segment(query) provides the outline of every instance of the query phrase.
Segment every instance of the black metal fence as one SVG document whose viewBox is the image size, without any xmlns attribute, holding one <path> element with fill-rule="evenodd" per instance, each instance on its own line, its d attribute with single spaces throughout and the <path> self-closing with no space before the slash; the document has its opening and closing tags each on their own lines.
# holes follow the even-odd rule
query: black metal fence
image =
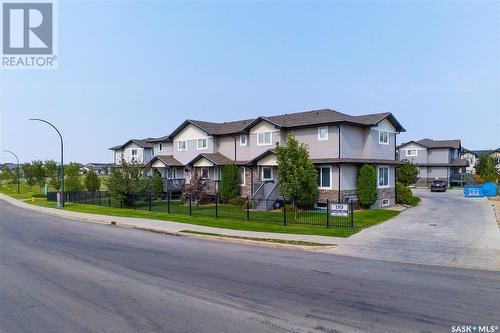
<svg viewBox="0 0 500 333">
<path fill-rule="evenodd" d="M 132 194 L 121 200 L 114 199 L 106 192 L 65 192 L 65 202 L 69 202 L 148 211 L 179 215 L 200 216 L 241 220 L 276 224 L 277 225 L 290 226 L 323 227 L 327 228 L 334 227 L 354 227 L 354 202 L 340 204 L 328 201 L 318 201 L 313 205 L 306 207 L 300 205 L 292 201 L 287 201 L 283 199 L 269 200 L 263 199 L 241 198 L 230 204 L 222 203 L 217 195 L 206 196 L 199 202 L 187 197 L 174 198 L 170 195 Z M 57 201 L 57 192 L 48 192 L 47 201 Z"/>
</svg>

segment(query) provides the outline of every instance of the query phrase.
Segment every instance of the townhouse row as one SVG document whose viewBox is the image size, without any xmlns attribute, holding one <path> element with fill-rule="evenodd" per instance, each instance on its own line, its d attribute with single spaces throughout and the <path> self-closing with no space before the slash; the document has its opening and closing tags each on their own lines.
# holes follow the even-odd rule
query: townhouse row
<svg viewBox="0 0 500 333">
<path fill-rule="evenodd" d="M 114 164 L 119 165 L 123 159 L 129 162 L 133 160 L 146 165 L 164 178 L 165 190 L 180 190 L 195 172 L 205 179 L 209 191 L 216 192 L 221 173 L 221 169 L 225 164 L 233 163 L 239 166 L 241 177 L 240 195 L 264 198 L 272 200 L 279 196 L 277 189 L 277 161 L 274 148 L 278 145 L 285 145 L 290 132 L 300 142 L 308 145 L 310 158 L 318 170 L 318 180 L 319 200 L 331 200 L 337 202 L 344 202 L 345 198 L 356 194 L 356 181 L 359 167 L 367 162 L 377 167 L 377 185 L 378 197 L 375 207 L 389 206 L 395 204 L 395 166 L 401 163 L 396 158 L 397 134 L 406 131 L 391 113 L 382 113 L 357 116 L 353 116 L 328 109 L 319 110 L 219 123 L 194 120 L 186 120 L 169 135 L 159 138 L 133 139 L 111 148 L 114 152 Z"/>
</svg>

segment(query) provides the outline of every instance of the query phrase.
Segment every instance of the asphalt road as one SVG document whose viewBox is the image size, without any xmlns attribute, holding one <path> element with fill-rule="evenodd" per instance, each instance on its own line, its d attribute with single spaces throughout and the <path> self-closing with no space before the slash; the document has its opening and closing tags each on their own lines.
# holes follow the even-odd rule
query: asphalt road
<svg viewBox="0 0 500 333">
<path fill-rule="evenodd" d="M 500 272 L 472 270 L 381 261 L 328 254 L 250 246 L 181 237 L 176 237 L 58 218 L 16 208 L 0 200 L 0 331 L 5 332 L 320 332 L 451 332 L 451 325 L 464 324 L 500 325 Z"/>
</svg>

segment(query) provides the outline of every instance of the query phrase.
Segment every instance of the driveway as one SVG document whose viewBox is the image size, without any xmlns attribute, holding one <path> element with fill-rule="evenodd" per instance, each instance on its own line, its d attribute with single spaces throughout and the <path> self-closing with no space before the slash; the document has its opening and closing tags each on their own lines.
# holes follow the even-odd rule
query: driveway
<svg viewBox="0 0 500 333">
<path fill-rule="evenodd" d="M 349 238 L 335 249 L 330 249 L 325 251 L 336 254 L 403 262 L 441 265 L 463 267 L 500 270 L 500 232 L 496 223 L 493 210 L 487 199 L 483 198 L 464 198 L 462 191 L 450 190 L 444 193 L 432 193 L 428 190 L 415 190 L 414 194 L 423 200 L 417 207 L 406 210 L 398 216 L 387 222 L 371 228 L 366 229 Z"/>
</svg>

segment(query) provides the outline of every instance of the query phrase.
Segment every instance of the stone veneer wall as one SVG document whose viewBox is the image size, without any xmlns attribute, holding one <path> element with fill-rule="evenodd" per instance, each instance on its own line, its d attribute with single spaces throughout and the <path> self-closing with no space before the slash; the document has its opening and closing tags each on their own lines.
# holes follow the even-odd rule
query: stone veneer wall
<svg viewBox="0 0 500 333">
<path fill-rule="evenodd" d="M 379 208 L 383 207 L 382 205 L 382 199 L 389 199 L 389 206 L 392 206 L 396 204 L 395 199 L 395 187 L 389 187 L 387 188 L 378 188 L 377 191 L 377 199 L 376 203 L 371 207 L 374 208 Z M 384 207 L 388 207 L 386 206 L 385 206 Z"/>
<path fill-rule="evenodd" d="M 240 196 L 243 197 L 252 196 L 252 171 L 253 173 L 253 181 L 255 182 L 257 178 L 257 171 L 253 170 L 246 166 L 245 171 L 245 184 L 244 186 L 240 186 Z"/>
</svg>

